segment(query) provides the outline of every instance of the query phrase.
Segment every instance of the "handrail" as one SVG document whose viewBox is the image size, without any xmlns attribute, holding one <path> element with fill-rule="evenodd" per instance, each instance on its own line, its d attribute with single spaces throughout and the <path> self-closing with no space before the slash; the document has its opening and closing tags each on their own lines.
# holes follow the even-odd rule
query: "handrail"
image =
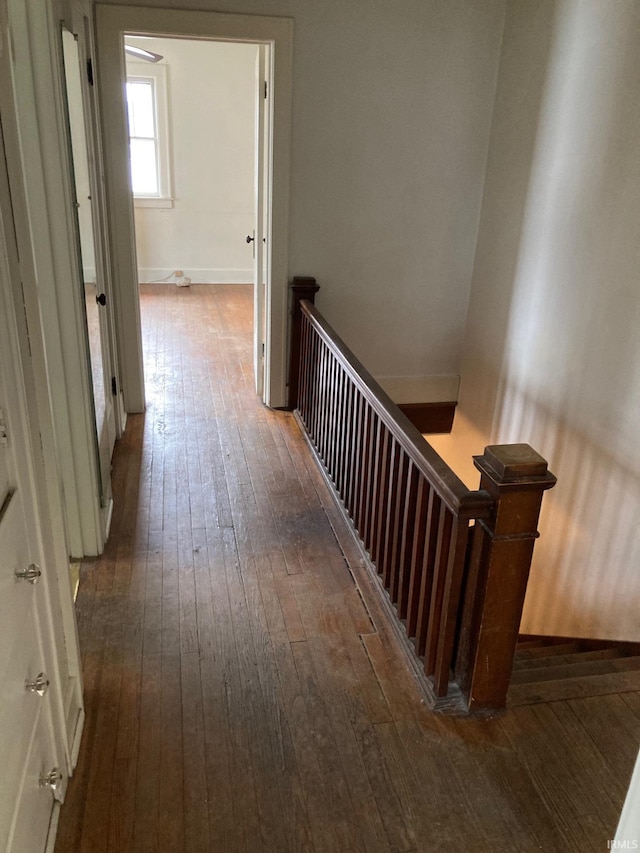
<svg viewBox="0 0 640 853">
<path fill-rule="evenodd" d="M 461 518 L 489 518 L 494 502 L 486 491 L 469 489 L 433 448 L 407 417 L 392 400 L 376 380 L 357 359 L 309 300 L 301 300 L 300 309 L 320 336 L 340 357 L 343 367 L 367 401 L 389 429 L 393 430 L 395 436 L 418 469 L 433 484 L 448 507 Z"/>
<path fill-rule="evenodd" d="M 396 614 L 422 663 L 435 706 L 453 693 L 462 691 L 469 709 L 501 708 L 506 700 L 543 492 L 556 484 L 545 460 L 526 444 L 488 446 L 474 461 L 481 475 L 479 490 L 469 490 L 389 397 L 312 304 L 318 287 L 313 278 L 294 279 L 291 337 L 290 404 L 355 529 Z"/>
</svg>

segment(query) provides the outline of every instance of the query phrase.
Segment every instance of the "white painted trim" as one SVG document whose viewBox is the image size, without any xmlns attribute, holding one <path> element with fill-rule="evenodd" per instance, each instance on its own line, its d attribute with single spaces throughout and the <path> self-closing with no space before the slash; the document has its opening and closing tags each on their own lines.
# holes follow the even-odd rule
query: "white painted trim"
<svg viewBox="0 0 640 853">
<path fill-rule="evenodd" d="M 265 404 L 276 407 L 286 405 L 288 302 L 288 250 L 292 97 L 293 19 L 219 13 L 95 4 L 98 51 L 98 83 L 100 87 L 112 242 L 111 253 L 117 294 L 116 315 L 125 400 L 128 411 L 141 411 L 144 407 L 144 386 L 138 297 L 135 286 L 137 270 L 133 220 L 133 205 L 129 188 L 125 107 L 122 95 L 125 65 L 122 37 L 127 32 L 271 44 L 270 73 L 273 97 L 269 99 L 273 144 L 270 190 L 272 215 L 267 228 L 267 252 L 271 267 L 267 272 L 267 322 Z"/>
<path fill-rule="evenodd" d="M 79 749 L 79 741 L 84 723 L 84 712 L 82 702 L 82 695 L 78 696 L 78 683 L 75 677 L 68 680 L 66 686 L 66 694 L 64 698 L 65 720 L 67 742 L 69 746 L 69 773 L 74 768 L 77 762 L 77 749 Z"/>
<path fill-rule="evenodd" d="M 60 812 L 62 804 L 58 800 L 54 800 L 45 849 L 44 853 L 54 853 L 57 833 L 59 822 Z"/>
<path fill-rule="evenodd" d="M 435 375 L 433 376 L 386 377 L 375 377 L 381 386 L 396 404 L 424 403 L 437 402 L 457 402 L 460 378 L 458 375 Z"/>
<path fill-rule="evenodd" d="M 38 591 L 39 626 L 42 638 L 43 667 L 49 675 L 51 683 L 48 697 L 56 752 L 55 762 L 71 771 L 71 745 L 67 736 L 64 693 L 67 683 L 74 682 L 75 709 L 82 709 L 82 679 L 58 471 L 59 460 L 55 437 L 40 298 L 42 270 L 37 270 L 23 177 L 23 152 L 16 117 L 16 101 L 20 94 L 12 88 L 6 32 L 6 4 L 0 2 L 0 103 L 4 148 L 0 145 L 0 310 L 0 340 L 1 360 L 7 375 L 13 375 L 11 412 L 13 443 L 29 536 L 30 551 L 43 572 Z M 11 2 L 11 11 L 23 23 L 24 0 Z M 42 11 L 43 7 L 35 0 L 28 0 L 29 11 Z"/>
<path fill-rule="evenodd" d="M 270 45 L 259 45 L 255 57 L 254 98 L 255 102 L 254 117 L 255 124 L 254 145 L 254 189 L 253 198 L 254 210 L 253 233 L 254 241 L 252 245 L 253 255 L 253 358 L 254 388 L 257 396 L 263 400 L 265 394 L 265 350 L 269 348 L 265 333 L 265 270 L 269 269 L 266 263 L 265 240 L 270 198 L 268 181 L 269 177 L 269 141 L 271 135 L 268 112 L 268 91 L 272 83 L 270 71 Z"/>
<path fill-rule="evenodd" d="M 126 57 L 127 80 L 152 80 L 154 85 L 157 151 L 157 168 L 159 191 L 157 196 L 134 195 L 134 205 L 139 206 L 155 206 L 143 202 L 164 202 L 157 207 L 173 207 L 173 177 L 170 126 L 170 109 L 168 99 L 168 64 L 153 65 L 147 62 L 138 62 Z"/>
<path fill-rule="evenodd" d="M 112 519 L 113 514 L 114 502 L 111 497 L 107 502 L 105 507 L 103 507 L 103 512 L 105 535 L 105 540 L 108 540 Z"/>
<path fill-rule="evenodd" d="M 83 303 L 80 312 L 80 336 L 90 370 L 88 389 L 90 397 L 92 418 L 92 432 L 96 435 L 99 457 L 100 507 L 104 506 L 111 496 L 111 460 L 117 432 L 115 407 L 111 391 L 111 377 L 118 375 L 112 355 L 111 334 L 111 301 L 105 254 L 105 235 L 101 225 L 103 202 L 99 168 L 96 161 L 94 114 L 92 107 L 92 92 L 86 76 L 87 56 L 86 32 L 88 28 L 80 8 L 75 4 L 71 10 L 64 8 L 52 22 L 50 41 L 54 69 L 60 74 L 59 87 L 63 114 L 61 118 L 64 136 L 60 141 L 63 151 L 68 152 L 67 162 L 71 188 L 71 197 L 75 200 L 77 189 L 74 170 L 77 163 L 89 179 L 90 217 L 94 266 L 83 267 L 85 254 L 78 217 L 72 216 L 71 243 L 75 249 L 80 279 L 72 291 L 86 290 L 86 282 L 93 281 L 98 292 L 106 296 L 106 304 L 98 310 L 99 359 L 101 363 L 102 389 L 94 388 L 95 375 L 92 362 L 88 314 Z M 96 537 L 99 554 L 106 539 L 105 529 L 101 526 Z M 102 411 L 94 412 L 95 401 L 102 407 Z"/>
<path fill-rule="evenodd" d="M 192 283 L 213 284 L 251 284 L 253 280 L 253 269 L 190 269 L 183 269 L 184 276 L 191 278 Z M 175 286 L 175 276 L 173 280 L 162 281 L 168 279 L 174 275 L 175 269 L 146 268 L 138 270 L 139 283 L 161 283 Z"/>
<path fill-rule="evenodd" d="M 71 743 L 71 762 L 73 769 L 77 764 L 81 743 L 85 720 L 85 712 L 82 706 L 78 711 L 76 722 L 76 724 Z"/>
<path fill-rule="evenodd" d="M 120 368 L 120 388 L 123 394 L 125 412 L 143 412 L 145 406 L 139 300 L 134 296 L 137 277 L 132 195 L 130 188 L 126 107 L 124 100 L 124 85 L 126 70 L 121 30 L 116 26 L 115 31 L 102 39 L 98 26 L 95 84 L 99 91 L 98 99 L 102 122 L 104 166 L 107 195 L 107 214 L 110 237 L 108 249 L 113 279 L 113 301 L 116 339 Z M 96 6 L 96 22 L 100 18 Z"/>
<path fill-rule="evenodd" d="M 14 40 L 22 60 L 13 67 L 22 162 L 30 232 L 39 236 L 33 245 L 39 280 L 39 295 L 50 385 L 55 391 L 51 396 L 58 453 L 60 458 L 59 475 L 63 489 L 69 553 L 78 556 L 99 554 L 104 545 L 95 422 L 92 406 L 91 378 L 86 340 L 84 309 L 75 283 L 82 279 L 73 206 L 71 162 L 67 154 L 69 141 L 65 115 L 62 58 L 59 25 L 52 3 L 10 4 Z M 104 468 L 107 481 L 102 485 L 105 499 L 110 497 L 108 461 Z M 111 435 L 115 433 L 114 414 L 110 407 L 106 419 Z M 96 260 L 100 253 L 96 243 Z"/>
<path fill-rule="evenodd" d="M 103 347 L 106 339 L 105 372 L 107 376 L 116 377 L 118 389 L 121 383 L 116 335 L 111 262 L 108 245 L 109 238 L 108 217 L 104 176 L 104 160 L 98 104 L 97 86 L 82 85 L 85 102 L 85 115 L 88 124 L 87 133 L 92 184 L 94 188 L 92 203 L 96 260 L 100 269 L 100 286 L 108 300 L 101 313 L 104 322 L 101 326 Z M 93 4 L 83 0 L 55 0 L 59 7 L 59 18 L 64 20 L 66 25 L 72 26 L 78 37 L 78 47 L 83 65 L 91 60 L 95 69 L 96 50 L 94 40 Z M 123 423 L 126 418 L 122 394 L 120 390 L 108 412 L 109 438 L 113 444 L 116 438 L 121 438 L 123 431 Z M 110 482 L 109 489 L 105 488 L 105 500 L 110 496 Z"/>
<path fill-rule="evenodd" d="M 145 208 L 170 209 L 174 207 L 174 198 L 170 197 L 156 197 L 134 196 L 134 208 Z"/>
</svg>

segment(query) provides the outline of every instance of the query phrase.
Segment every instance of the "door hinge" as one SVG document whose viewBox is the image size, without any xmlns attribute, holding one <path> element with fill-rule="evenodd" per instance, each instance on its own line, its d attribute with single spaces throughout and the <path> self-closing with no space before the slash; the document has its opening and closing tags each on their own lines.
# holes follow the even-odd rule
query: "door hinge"
<svg viewBox="0 0 640 853">
<path fill-rule="evenodd" d="M 265 79 L 264 84 L 264 98 L 267 99 L 268 95 L 268 83 Z"/>
<path fill-rule="evenodd" d="M 117 387 L 116 378 L 114 375 L 111 380 L 111 384 L 112 394 L 117 397 Z"/>
<path fill-rule="evenodd" d="M 7 430 L 4 417 L 4 413 L 2 408 L 0 408 L 0 446 L 5 447 L 8 445 L 8 437 Z"/>
<path fill-rule="evenodd" d="M 24 313 L 25 330 L 27 339 L 27 344 L 29 352 L 29 356 L 32 357 L 32 351 L 30 337 L 30 333 L 27 310 L 25 297 L 24 292 L 24 285 L 21 279 L 20 287 L 21 285 L 22 299 L 22 305 Z"/>
<path fill-rule="evenodd" d="M 87 73 L 87 77 L 89 85 L 93 86 L 94 84 L 93 64 L 91 58 L 88 58 L 86 63 Z"/>
</svg>

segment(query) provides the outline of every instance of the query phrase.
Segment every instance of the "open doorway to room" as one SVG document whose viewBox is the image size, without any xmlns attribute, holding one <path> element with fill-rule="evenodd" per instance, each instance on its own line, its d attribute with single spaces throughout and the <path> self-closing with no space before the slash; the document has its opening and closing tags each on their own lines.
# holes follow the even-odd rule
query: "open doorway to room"
<svg viewBox="0 0 640 853">
<path fill-rule="evenodd" d="M 264 119 L 265 48 L 257 44 L 176 38 L 153 38 L 127 35 L 124 40 L 131 182 L 133 195 L 138 278 L 144 324 L 144 306 L 152 300 L 173 304 L 172 289 L 193 288 L 231 286 L 252 290 L 253 314 L 246 317 L 254 328 L 254 385 L 260 397 L 263 391 L 264 309 L 266 234 L 265 151 L 268 147 L 268 126 Z"/>
<path fill-rule="evenodd" d="M 96 13 L 102 116 L 105 137 L 106 167 L 111 233 L 111 255 L 115 272 L 116 315 L 122 386 L 127 412 L 143 412 L 145 405 L 139 297 L 139 269 L 164 273 L 153 278 L 176 282 L 187 278 L 219 280 L 245 278 L 250 254 L 253 265 L 253 280 L 264 284 L 264 297 L 261 303 L 262 288 L 255 288 L 254 319 L 254 360 L 255 386 L 264 403 L 272 407 L 286 406 L 288 235 L 293 24 L 289 19 L 97 4 Z M 163 207 L 161 180 L 155 188 L 155 207 L 132 207 L 129 159 L 129 125 L 124 94 L 126 80 L 125 39 L 162 56 L 162 61 L 144 63 L 147 67 L 163 65 L 162 49 L 152 50 L 158 39 L 173 42 L 163 49 L 176 51 L 192 42 L 197 50 L 211 48 L 241 49 L 254 55 L 254 99 L 255 161 L 252 165 L 254 210 L 251 227 L 246 227 L 246 211 L 226 209 L 218 218 L 219 230 L 214 230 L 211 209 L 201 209 L 198 227 L 181 224 L 182 232 L 172 234 L 183 246 L 182 260 L 152 258 L 143 242 L 151 234 L 164 233 L 164 248 L 170 246 L 163 223 L 179 220 L 180 187 L 174 182 L 173 206 Z M 186 159 L 194 158 L 197 149 L 210 164 L 218 157 L 212 136 L 217 130 L 208 123 L 204 139 L 190 139 L 186 129 Z M 191 86 L 202 94 L 185 98 L 199 108 L 201 120 L 211 108 L 211 81 L 206 77 Z M 229 244 L 240 256 L 214 259 L 216 240 L 232 230 L 234 236 Z M 225 200 L 219 186 L 211 190 L 202 205 Z M 150 137 L 139 136 L 135 146 L 151 150 Z M 196 251 L 196 231 L 205 232 L 204 244 Z M 139 228 L 138 249 L 140 264 L 136 258 L 134 216 Z M 149 228 L 149 216 L 155 217 L 157 228 Z M 167 53 L 168 80 L 173 74 Z M 187 248 L 193 249 L 191 260 L 185 256 Z M 175 138 L 185 129 L 177 130 L 173 121 Z"/>
</svg>

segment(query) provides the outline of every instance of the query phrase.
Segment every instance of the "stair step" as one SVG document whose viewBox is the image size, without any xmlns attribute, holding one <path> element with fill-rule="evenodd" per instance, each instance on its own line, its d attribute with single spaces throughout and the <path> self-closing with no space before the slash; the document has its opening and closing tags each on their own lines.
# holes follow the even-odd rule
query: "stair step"
<svg viewBox="0 0 640 853">
<path fill-rule="evenodd" d="M 587 651 L 583 651 L 572 654 L 562 655 L 556 655 L 548 657 L 521 659 L 516 659 L 512 670 L 516 671 L 568 665 L 575 663 L 591 661 L 607 660 L 621 657 L 621 650 L 615 646 L 610 648 Z"/>
<path fill-rule="evenodd" d="M 535 664 L 542 660 L 546 660 L 550 662 L 546 667 L 536 667 L 514 670 L 512 674 L 511 684 L 524 684 L 595 675 L 607 673 L 640 670 L 640 656 L 623 656 L 617 655 L 602 659 L 594 658 L 595 652 L 586 653 L 566 657 L 574 658 L 569 663 L 554 665 L 560 658 L 536 659 Z"/>
<path fill-rule="evenodd" d="M 521 650 L 517 647 L 515 657 L 515 661 L 528 660 L 536 658 L 570 654 L 577 653 L 583 650 L 579 642 L 569 642 L 555 645 L 545 645 Z"/>
<path fill-rule="evenodd" d="M 631 656 L 621 657 L 611 662 L 617 671 L 625 672 L 626 671 L 640 670 L 640 655 Z"/>
<path fill-rule="evenodd" d="M 618 671 L 610 673 L 540 682 L 529 684 L 516 684 L 511 687 L 508 694 L 507 707 L 511 708 L 526 705 L 620 693 L 640 691 L 640 669 L 635 669 L 631 671 Z M 631 661 L 630 657 L 615 662 L 616 668 Z"/>
<path fill-rule="evenodd" d="M 578 661 L 569 664 L 528 669 L 517 670 L 512 673 L 511 684 L 518 684 L 533 683 L 588 676 L 597 675 L 619 671 L 616 666 L 617 661 L 604 659 L 592 661 Z M 636 666 L 630 666 L 631 669 L 640 668 Z M 558 660 L 553 658 L 549 660 Z"/>
<path fill-rule="evenodd" d="M 531 648 L 539 648 L 545 646 L 553 645 L 554 641 L 544 637 L 532 639 L 523 639 L 519 640 L 517 646 L 518 650 L 523 650 Z"/>
</svg>

